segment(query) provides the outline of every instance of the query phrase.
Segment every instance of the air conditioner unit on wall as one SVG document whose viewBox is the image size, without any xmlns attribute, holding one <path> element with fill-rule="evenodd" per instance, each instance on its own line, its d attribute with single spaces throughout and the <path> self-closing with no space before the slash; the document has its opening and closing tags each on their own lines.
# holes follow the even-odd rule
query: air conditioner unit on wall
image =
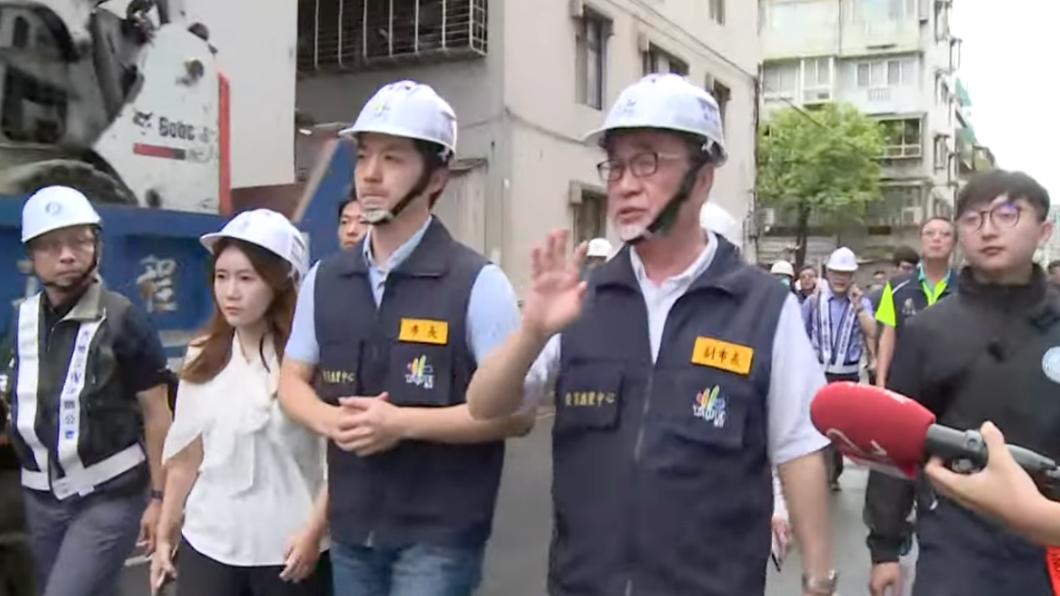
<svg viewBox="0 0 1060 596">
<path fill-rule="evenodd" d="M 803 92 L 803 104 L 826 103 L 832 101 L 832 93 L 831 89 L 825 88 L 820 89 L 808 89 Z"/>
</svg>

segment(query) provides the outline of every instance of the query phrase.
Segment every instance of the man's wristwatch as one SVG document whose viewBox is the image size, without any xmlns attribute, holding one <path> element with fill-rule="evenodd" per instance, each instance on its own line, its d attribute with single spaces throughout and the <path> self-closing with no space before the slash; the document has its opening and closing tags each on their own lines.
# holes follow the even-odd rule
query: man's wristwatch
<svg viewBox="0 0 1060 596">
<path fill-rule="evenodd" d="M 150 498 L 154 500 L 163 501 L 163 493 L 161 490 L 151 489 L 150 494 Z"/>
<path fill-rule="evenodd" d="M 838 581 L 838 572 L 832 569 L 824 578 L 810 576 L 804 573 L 802 577 L 802 588 L 804 592 L 821 596 L 831 596 L 835 593 Z"/>
</svg>

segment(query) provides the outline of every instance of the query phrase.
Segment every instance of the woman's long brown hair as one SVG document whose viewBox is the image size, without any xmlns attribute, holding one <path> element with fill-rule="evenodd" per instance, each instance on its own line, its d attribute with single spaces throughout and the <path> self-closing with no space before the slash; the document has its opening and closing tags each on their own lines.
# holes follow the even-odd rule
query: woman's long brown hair
<svg viewBox="0 0 1060 596">
<path fill-rule="evenodd" d="M 257 273 L 273 291 L 274 296 L 264 315 L 269 333 L 272 337 L 278 359 L 282 359 L 284 347 L 290 335 L 297 296 L 296 284 L 289 274 L 290 266 L 284 259 L 257 245 L 231 238 L 223 238 L 215 245 L 211 262 L 209 283 L 213 297 L 214 311 L 209 323 L 199 338 L 191 342 L 192 346 L 201 349 L 195 359 L 185 365 L 181 373 L 181 379 L 193 383 L 205 383 L 212 379 L 224 369 L 232 356 L 232 347 L 235 330 L 226 320 L 221 312 L 213 289 L 217 259 L 227 248 L 232 247 L 241 251 L 248 259 Z"/>
</svg>

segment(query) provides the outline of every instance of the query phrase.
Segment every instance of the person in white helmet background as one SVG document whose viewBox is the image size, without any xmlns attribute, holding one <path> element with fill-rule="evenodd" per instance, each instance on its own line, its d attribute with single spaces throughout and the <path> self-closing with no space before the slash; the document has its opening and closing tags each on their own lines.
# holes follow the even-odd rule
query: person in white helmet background
<svg viewBox="0 0 1060 596">
<path fill-rule="evenodd" d="M 613 247 L 609 240 L 601 237 L 592 239 L 588 243 L 586 257 L 583 270 L 583 277 L 589 274 L 589 272 L 603 264 L 609 259 L 613 252 Z"/>
<path fill-rule="evenodd" d="M 308 248 L 298 229 L 281 214 L 264 208 L 240 213 L 216 233 L 204 235 L 200 241 L 211 254 L 214 313 L 203 334 L 190 343 L 182 368 L 175 419 L 165 443 L 166 489 L 150 577 L 153 594 L 170 578 L 179 576 L 177 594 L 193 596 L 324 596 L 332 578 L 317 566 L 326 527 L 327 494 L 324 479 L 324 445 L 321 438 L 286 416 L 276 398 L 280 364 L 291 327 L 299 282 L 308 270 Z M 179 543 L 179 556 L 174 567 L 173 554 Z"/>
<path fill-rule="evenodd" d="M 789 290 L 792 290 L 795 277 L 794 268 L 790 262 L 783 260 L 777 260 L 771 267 L 770 274 L 781 283 L 781 285 Z"/>
<path fill-rule="evenodd" d="M 820 451 L 828 442 L 810 424 L 809 403 L 824 380 L 803 329 L 795 297 L 762 271 L 745 263 L 730 242 L 700 227 L 699 214 L 726 154 L 717 104 L 709 94 L 677 75 L 650 75 L 622 91 L 601 128 L 587 136 L 607 151 L 597 170 L 607 185 L 609 217 L 626 245 L 586 283 L 577 276 L 587 246 L 568 253 L 568 232 L 556 231 L 532 253 L 533 285 L 525 297 L 522 326 L 493 357 L 481 363 L 468 391 L 473 415 L 486 420 L 505 416 L 526 405 L 522 395 L 539 400 L 555 379 L 556 411 L 553 435 L 553 501 L 555 520 L 548 584 L 550 595 L 679 594 L 760 596 L 764 593 L 772 514 L 771 465 L 778 466 L 805 568 L 804 594 L 833 594 L 837 579 L 831 564 L 826 468 Z"/>
<path fill-rule="evenodd" d="M 802 308 L 806 329 L 828 382 L 859 382 L 863 357 L 872 367 L 875 356 L 876 321 L 871 302 L 853 280 L 858 267 L 856 255 L 848 247 L 840 247 L 831 254 L 826 264 L 826 284 L 818 284 L 818 291 L 802 303 Z M 829 447 L 830 473 L 830 486 L 833 491 L 839 491 L 839 479 L 843 470 L 843 457 L 833 447 Z"/>
<path fill-rule="evenodd" d="M 71 187 L 54 186 L 39 189 L 23 204 L 21 238 L 42 291 L 17 305 L 11 335 L 13 351 L 8 366 L 12 442 L 20 463 L 26 518 L 37 572 L 38 588 L 44 596 L 102 596 L 114 594 L 124 562 L 139 542 L 149 553 L 152 549 L 163 489 L 162 446 L 171 421 L 166 388 L 166 359 L 160 340 L 145 314 L 119 294 L 107 290 L 98 274 L 103 247 L 101 218 L 84 195 Z"/>
<path fill-rule="evenodd" d="M 515 292 L 502 270 L 454 239 L 431 211 L 449 179 L 448 165 L 456 150 L 457 121 L 450 105 L 429 87 L 410 80 L 385 85 L 367 102 L 354 124 L 340 133 L 356 143 L 355 192 L 371 227 L 361 244 L 324 260 L 309 273 L 301 292 L 281 374 L 281 400 L 287 412 L 328 439 L 329 519 L 334 584 L 336 596 L 419 595 L 470 595 L 480 582 L 485 544 L 489 537 L 503 461 L 505 437 L 527 432 L 534 421 L 532 412 L 485 422 L 473 420 L 465 403 L 465 388 L 476 367 L 520 325 Z"/>
</svg>

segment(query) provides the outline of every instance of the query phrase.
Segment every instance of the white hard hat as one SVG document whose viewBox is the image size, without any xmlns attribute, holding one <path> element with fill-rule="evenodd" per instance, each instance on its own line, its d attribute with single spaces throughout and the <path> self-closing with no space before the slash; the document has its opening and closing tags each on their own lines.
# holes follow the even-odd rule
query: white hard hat
<svg viewBox="0 0 1060 596">
<path fill-rule="evenodd" d="M 21 241 L 25 243 L 37 237 L 58 229 L 81 225 L 101 226 L 101 219 L 86 196 L 79 191 L 66 186 L 49 186 L 41 189 L 28 198 L 23 207 L 22 218 Z"/>
<path fill-rule="evenodd" d="M 846 247 L 840 247 L 832 253 L 826 265 L 827 269 L 839 272 L 854 272 L 858 269 L 858 265 L 856 257 L 853 251 Z"/>
<path fill-rule="evenodd" d="M 724 209 L 711 201 L 707 201 L 702 207 L 700 213 L 700 223 L 701 227 L 723 237 L 727 240 L 738 245 L 742 243 L 741 235 L 741 226 L 740 222 Z"/>
<path fill-rule="evenodd" d="M 350 136 L 366 132 L 377 133 L 431 142 L 444 147 L 443 159 L 456 153 L 457 131 L 457 120 L 452 107 L 429 86 L 412 81 L 405 80 L 385 85 L 367 102 L 353 125 L 340 131 L 340 136 Z"/>
<path fill-rule="evenodd" d="M 592 258 L 610 258 L 613 249 L 611 243 L 605 238 L 593 238 L 588 244 L 586 256 Z"/>
<path fill-rule="evenodd" d="M 786 275 L 792 278 L 796 277 L 795 276 L 793 265 L 789 262 L 785 260 L 777 260 L 772 266 L 769 273 L 776 275 Z"/>
<path fill-rule="evenodd" d="M 586 135 L 584 140 L 600 143 L 607 132 L 620 129 L 643 128 L 664 129 L 693 134 L 707 139 L 705 150 L 709 151 L 716 164 L 720 165 L 727 159 L 719 107 L 716 101 L 707 91 L 694 85 L 683 77 L 673 74 L 650 74 L 625 89 L 620 95 L 608 114 L 603 126 Z"/>
<path fill-rule="evenodd" d="M 305 276 L 309 266 L 309 257 L 306 242 L 301 233 L 283 214 L 267 209 L 257 209 L 239 213 L 223 227 L 221 231 L 204 235 L 200 238 L 200 242 L 212 253 L 217 243 L 223 238 L 233 238 L 259 246 L 286 260 L 291 266 L 292 275 L 296 281 Z"/>
</svg>

